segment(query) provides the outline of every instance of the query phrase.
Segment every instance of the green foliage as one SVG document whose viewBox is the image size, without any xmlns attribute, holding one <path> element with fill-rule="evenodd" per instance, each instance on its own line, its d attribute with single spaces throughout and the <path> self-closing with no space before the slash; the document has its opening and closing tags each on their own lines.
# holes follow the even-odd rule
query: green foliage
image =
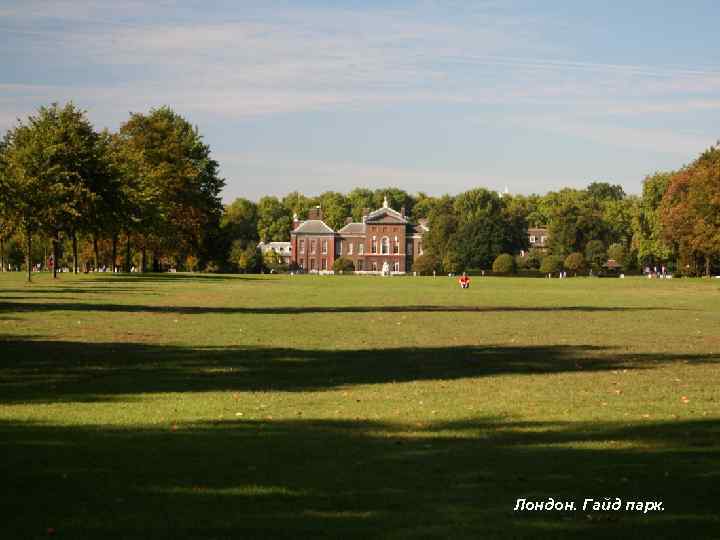
<svg viewBox="0 0 720 540">
<path fill-rule="evenodd" d="M 566 257 L 564 261 L 564 269 L 573 273 L 576 275 L 581 272 L 585 270 L 585 266 L 586 262 L 584 257 L 582 253 L 578 252 L 573 252 Z"/>
<path fill-rule="evenodd" d="M 195 127 L 166 106 L 145 114 L 135 113 L 121 126 L 118 136 L 119 153 L 124 161 L 124 177 L 133 184 L 131 197 L 138 214 L 134 226 L 144 247 L 168 254 L 180 253 L 201 254 L 208 251 L 207 232 L 217 230 L 222 212 L 220 193 L 226 182 L 218 176 L 218 163 L 210 157 L 210 150 Z"/>
<path fill-rule="evenodd" d="M 585 250 L 585 258 L 587 262 L 594 271 L 598 271 L 607 260 L 607 252 L 605 246 L 601 240 L 592 240 L 587 243 Z"/>
<path fill-rule="evenodd" d="M 269 250 L 261 255 L 262 266 L 267 269 L 277 273 L 280 272 L 284 272 L 288 270 L 288 266 L 284 262 L 281 256 L 277 253 L 271 250 Z"/>
<path fill-rule="evenodd" d="M 548 255 L 543 258 L 539 271 L 546 274 L 551 274 L 559 272 L 563 267 L 563 257 L 556 255 Z"/>
<path fill-rule="evenodd" d="M 586 191 L 570 189 L 564 189 L 558 192 L 546 195 L 550 206 L 549 214 L 550 218 L 549 224 L 550 246 L 553 254 L 564 256 L 574 251 L 584 251 L 586 245 L 590 240 L 607 237 L 607 225 L 603 219 L 603 210 L 601 202 L 588 195 Z"/>
<path fill-rule="evenodd" d="M 260 199 L 257 206 L 257 223 L 258 235 L 261 241 L 265 242 L 276 241 L 285 241 L 289 240 L 292 221 L 292 216 L 289 210 L 274 196 L 265 196 Z"/>
<path fill-rule="evenodd" d="M 355 267 L 352 259 L 345 257 L 340 257 L 334 260 L 333 267 L 334 272 L 339 273 L 350 273 L 355 271 Z"/>
<path fill-rule="evenodd" d="M 323 220 L 327 225 L 335 230 L 340 229 L 345 223 L 346 218 L 351 215 L 349 202 L 345 196 L 337 192 L 328 191 L 322 194 L 318 198 L 318 203 L 321 207 L 323 215 Z"/>
<path fill-rule="evenodd" d="M 531 248 L 528 252 L 527 257 L 527 261 L 526 265 L 528 269 L 533 270 L 538 270 L 540 267 L 545 254 L 541 249 L 537 248 Z"/>
<path fill-rule="evenodd" d="M 588 186 L 587 191 L 591 198 L 601 201 L 619 201 L 625 198 L 625 193 L 621 185 L 613 185 L 607 182 L 593 182 Z"/>
<path fill-rule="evenodd" d="M 619 263 L 621 266 L 625 267 L 627 263 L 627 253 L 625 248 L 622 244 L 614 243 L 609 246 L 607 253 L 608 259 L 612 259 Z"/>
<path fill-rule="evenodd" d="M 371 190 L 363 188 L 356 188 L 349 193 L 347 197 L 348 203 L 351 208 L 351 216 L 355 222 L 362 222 L 363 211 L 366 209 L 370 211 L 374 210 L 374 198 L 373 193 Z"/>
<path fill-rule="evenodd" d="M 282 202 L 283 207 L 285 208 L 290 216 L 297 215 L 299 220 L 303 220 L 307 219 L 308 210 L 312 207 L 318 204 L 316 199 L 308 197 L 297 191 L 294 191 L 283 197 Z"/>
<path fill-rule="evenodd" d="M 263 259 L 261 254 L 255 246 L 247 245 L 242 240 L 237 240 L 232 243 L 229 257 L 230 261 L 243 273 L 252 273 L 259 272 L 262 268 Z"/>
<path fill-rule="evenodd" d="M 515 272 L 515 262 L 511 254 L 504 253 L 497 256 L 492 265 L 492 269 L 494 273 L 498 273 L 507 274 Z"/>
<path fill-rule="evenodd" d="M 373 192 L 373 205 L 371 209 L 381 208 L 386 197 L 390 207 L 397 211 L 404 207 L 406 215 L 412 215 L 414 200 L 406 191 L 396 187 L 389 187 L 377 189 Z"/>
<path fill-rule="evenodd" d="M 633 234 L 632 245 L 637 252 L 637 256 L 641 265 L 654 265 L 669 260 L 673 254 L 671 242 L 667 242 L 663 235 L 663 224 L 661 220 L 661 204 L 674 173 L 666 172 L 659 172 L 644 179 L 642 195 L 635 208 L 632 219 L 632 226 Z"/>
<path fill-rule="evenodd" d="M 430 196 L 422 192 L 419 192 L 416 197 L 413 204 L 411 217 L 416 222 L 421 219 L 428 219 L 433 209 L 438 203 L 438 198 Z"/>
<path fill-rule="evenodd" d="M 443 269 L 447 272 L 456 272 L 468 268 L 489 268 L 497 255 L 503 252 L 519 251 L 527 246 L 526 221 L 519 206 L 508 207 L 496 193 L 483 189 L 475 189 L 463 193 L 454 198 L 446 197 L 437 200 L 430 211 L 429 230 L 424 239 L 425 248 L 442 262 Z"/>
<path fill-rule="evenodd" d="M 240 249 L 244 249 L 250 246 L 256 246 L 258 242 L 258 225 L 257 205 L 247 199 L 239 198 L 229 205 L 226 206 L 220 224 L 220 240 L 219 257 L 220 261 L 228 261 L 232 260 L 231 251 L 236 242 Z"/>
</svg>

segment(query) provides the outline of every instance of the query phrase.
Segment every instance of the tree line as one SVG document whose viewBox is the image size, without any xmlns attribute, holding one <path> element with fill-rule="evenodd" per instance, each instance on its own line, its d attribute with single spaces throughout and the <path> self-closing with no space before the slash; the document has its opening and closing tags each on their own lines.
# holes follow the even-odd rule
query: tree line
<svg viewBox="0 0 720 540">
<path fill-rule="evenodd" d="M 62 106 L 53 103 L 17 124 L 6 133 L 0 144 L 0 250 L 4 270 L 7 258 L 20 267 L 13 257 L 22 248 L 29 281 L 34 262 L 51 260 L 55 277 L 59 267 L 68 266 L 78 273 L 81 261 L 95 269 L 103 267 L 146 270 L 150 263 L 156 271 L 163 265 L 207 266 L 213 255 L 214 233 L 218 230 L 223 211 L 220 195 L 225 183 L 218 175 L 218 163 L 210 157 L 210 151 L 195 127 L 167 107 L 151 110 L 148 114 L 133 113 L 117 132 L 95 130 L 83 112 L 71 103 Z M 39 257 L 37 240 L 41 245 L 43 256 Z"/>
<path fill-rule="evenodd" d="M 657 172 L 645 178 L 641 195 L 626 195 L 621 186 L 603 181 L 592 182 L 584 189 L 567 188 L 540 195 L 504 195 L 480 187 L 455 195 L 431 196 L 421 192 L 414 195 L 395 187 L 376 189 L 357 188 L 345 194 L 330 190 L 314 197 L 295 191 L 282 197 L 264 196 L 256 202 L 241 197 L 223 207 L 220 196 L 225 183 L 198 129 L 167 107 L 131 114 L 116 132 L 94 130 L 85 113 L 72 104 L 46 106 L 9 130 L 0 143 L 0 267 L 25 268 L 30 280 L 33 262 L 52 260 L 54 273 L 60 268 L 152 271 L 170 269 L 217 272 L 251 272 L 285 268 L 275 253 L 260 254 L 258 242 L 288 241 L 294 215 L 306 220 L 310 207 L 321 206 L 325 222 L 337 231 L 349 217 L 360 222 L 365 209 L 378 209 L 386 196 L 391 207 L 404 210 L 412 221 L 426 220 L 429 229 L 424 238 L 424 256 L 417 258 L 413 269 L 422 273 L 483 270 L 556 272 L 563 269 L 574 273 L 599 268 L 608 258 L 616 260 L 627 271 L 663 265 L 688 275 L 709 274 L 720 266 L 720 149 L 712 147 L 678 171 Z M 528 228 L 547 228 L 549 243 L 545 249 L 528 249 Z"/>
</svg>

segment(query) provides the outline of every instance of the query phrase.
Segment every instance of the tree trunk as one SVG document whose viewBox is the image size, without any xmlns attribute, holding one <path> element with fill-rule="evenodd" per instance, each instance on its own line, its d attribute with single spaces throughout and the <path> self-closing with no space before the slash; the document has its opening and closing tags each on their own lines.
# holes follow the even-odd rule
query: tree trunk
<svg viewBox="0 0 720 540">
<path fill-rule="evenodd" d="M 112 273 L 115 273 L 116 269 L 117 251 L 118 235 L 114 233 L 112 237 Z"/>
<path fill-rule="evenodd" d="M 26 256 L 27 272 L 27 281 L 32 283 L 32 234 L 28 231 L 26 232 L 27 248 Z"/>
<path fill-rule="evenodd" d="M 4 244 L 4 238 L 0 237 L 0 272 L 4 272 L 5 270 L 5 260 L 4 255 L 5 251 Z"/>
<path fill-rule="evenodd" d="M 131 253 L 130 234 L 128 231 L 126 234 L 126 243 L 125 266 L 125 272 L 129 273 L 131 270 L 131 264 L 130 257 Z"/>
<path fill-rule="evenodd" d="M 55 233 L 52 239 L 52 251 L 53 269 L 52 267 L 53 275 L 53 279 L 57 279 L 57 266 L 58 256 L 59 232 L 55 232 Z"/>
<path fill-rule="evenodd" d="M 159 262 L 159 258 L 157 254 L 157 252 L 153 251 L 153 272 L 157 273 L 160 272 Z"/>
<path fill-rule="evenodd" d="M 146 249 L 145 245 L 143 245 L 141 251 L 141 273 L 145 273 L 146 271 Z"/>
<path fill-rule="evenodd" d="M 93 244 L 94 262 L 94 269 L 96 273 L 99 269 L 99 254 L 98 241 L 96 235 L 93 234 L 92 240 Z"/>
<path fill-rule="evenodd" d="M 78 251 L 77 236 L 74 230 L 72 236 L 73 260 L 73 273 L 77 275 L 79 270 L 78 255 Z"/>
<path fill-rule="evenodd" d="M 710 277 L 710 257 L 706 255 L 705 258 L 705 275 L 708 277 Z"/>
</svg>

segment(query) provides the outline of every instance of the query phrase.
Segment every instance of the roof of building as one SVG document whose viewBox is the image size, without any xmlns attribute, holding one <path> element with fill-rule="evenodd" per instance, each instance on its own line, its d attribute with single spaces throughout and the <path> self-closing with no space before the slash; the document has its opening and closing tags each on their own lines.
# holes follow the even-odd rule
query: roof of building
<svg viewBox="0 0 720 540">
<path fill-rule="evenodd" d="M 366 222 L 381 223 L 407 223 L 407 219 L 400 213 L 390 208 L 383 207 L 370 213 L 366 218 Z"/>
<path fill-rule="evenodd" d="M 365 224 L 357 222 L 352 222 L 347 224 L 338 231 L 340 234 L 344 234 L 348 235 L 353 234 L 361 234 L 365 233 Z"/>
<path fill-rule="evenodd" d="M 326 224 L 321 220 L 306 220 L 299 225 L 292 233 L 323 234 L 330 234 L 334 233 L 333 229 L 332 229 Z"/>
</svg>

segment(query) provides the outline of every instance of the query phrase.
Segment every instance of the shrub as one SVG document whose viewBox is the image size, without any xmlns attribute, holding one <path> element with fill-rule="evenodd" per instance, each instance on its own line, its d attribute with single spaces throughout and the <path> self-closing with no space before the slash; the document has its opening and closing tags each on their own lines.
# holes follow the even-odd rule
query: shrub
<svg viewBox="0 0 720 540">
<path fill-rule="evenodd" d="M 433 271 L 441 271 L 441 266 L 437 258 L 429 254 L 418 256 L 414 261 L 412 267 L 412 271 L 422 275 L 432 275 Z"/>
<path fill-rule="evenodd" d="M 613 243 L 608 249 L 608 258 L 614 260 L 622 266 L 626 266 L 627 260 L 627 255 L 625 247 L 619 243 Z"/>
<path fill-rule="evenodd" d="M 527 255 L 527 268 L 536 270 L 540 268 L 544 255 L 543 251 L 537 248 L 531 248 Z"/>
<path fill-rule="evenodd" d="M 586 260 L 593 270 L 598 271 L 606 261 L 607 254 L 603 242 L 599 240 L 590 240 L 585 247 L 585 252 Z"/>
<path fill-rule="evenodd" d="M 498 255 L 494 262 L 493 261 L 492 269 L 494 273 L 514 273 L 515 269 L 514 259 L 511 255 L 506 253 Z"/>
<path fill-rule="evenodd" d="M 350 259 L 346 257 L 339 257 L 334 261 L 333 266 L 333 270 L 337 273 L 354 272 L 355 270 L 354 262 Z"/>
<path fill-rule="evenodd" d="M 562 267 L 562 258 L 558 256 L 553 255 L 549 255 L 544 257 L 542 263 L 540 267 L 540 272 L 547 274 L 555 273 L 560 271 Z"/>
<path fill-rule="evenodd" d="M 517 270 L 524 270 L 528 269 L 528 266 L 529 258 L 526 253 L 526 255 L 525 256 L 521 255 L 517 255 L 515 258 L 515 266 Z"/>
<path fill-rule="evenodd" d="M 582 253 L 578 252 L 574 252 L 569 255 L 565 258 L 564 264 L 564 268 L 569 271 L 574 273 L 576 276 L 578 272 L 583 272 L 585 266 L 585 259 Z"/>
</svg>

